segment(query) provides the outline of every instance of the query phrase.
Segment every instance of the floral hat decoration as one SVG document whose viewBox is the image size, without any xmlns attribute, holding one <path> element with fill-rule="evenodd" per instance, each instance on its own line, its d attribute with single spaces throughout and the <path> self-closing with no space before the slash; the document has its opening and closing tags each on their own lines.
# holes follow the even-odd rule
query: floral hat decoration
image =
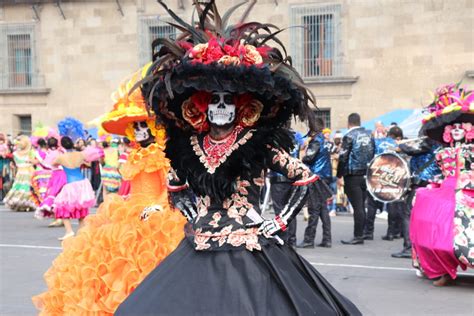
<svg viewBox="0 0 474 316">
<path fill-rule="evenodd" d="M 293 116 L 299 117 L 303 121 L 307 121 L 315 107 L 310 107 L 309 103 L 315 104 L 314 97 L 304 85 L 303 81 L 294 68 L 284 46 L 277 36 L 282 30 L 273 25 L 256 22 L 244 22 L 256 1 L 252 1 L 234 25 L 229 24 L 230 16 L 247 1 L 230 8 L 224 15 L 220 15 L 214 0 L 203 2 L 193 1 L 199 19 L 188 24 L 179 17 L 162 2 L 158 1 L 175 21 L 167 23 L 181 32 L 176 40 L 158 38 L 152 43 L 153 55 L 153 62 L 141 84 L 148 106 L 163 115 L 163 120 L 182 130 L 203 132 L 209 128 L 207 121 L 207 108 L 213 91 L 225 91 L 233 94 L 237 112 L 237 123 L 243 127 L 258 126 L 281 127 Z M 272 42 L 276 47 L 269 46 Z"/>
<path fill-rule="evenodd" d="M 445 142 L 446 135 L 445 131 L 445 127 L 450 124 L 457 123 L 462 123 L 468 128 L 474 124 L 474 91 L 461 87 L 460 84 L 450 84 L 439 87 L 435 92 L 434 101 L 426 107 L 426 111 L 429 113 L 422 121 L 422 126 L 421 133 L 439 142 Z"/>
</svg>

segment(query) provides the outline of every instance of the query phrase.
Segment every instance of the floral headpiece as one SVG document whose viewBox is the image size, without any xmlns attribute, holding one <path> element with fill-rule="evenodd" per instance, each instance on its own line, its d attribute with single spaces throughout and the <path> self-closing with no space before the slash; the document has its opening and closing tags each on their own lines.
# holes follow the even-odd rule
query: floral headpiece
<svg viewBox="0 0 474 316">
<path fill-rule="evenodd" d="M 460 87 L 460 84 L 449 84 L 441 87 L 436 90 L 434 100 L 426 109 L 429 113 L 422 121 L 423 126 L 421 132 L 431 138 L 439 142 L 443 142 L 450 143 L 451 135 L 447 136 L 446 127 L 449 131 L 448 125 L 455 123 L 464 123 L 462 126 L 468 128 L 470 124 L 474 123 L 474 91 Z"/>
<path fill-rule="evenodd" d="M 312 115 L 312 109 L 307 102 L 315 103 L 312 93 L 306 88 L 302 79 L 292 66 L 290 57 L 286 55 L 286 50 L 282 43 L 276 36 L 282 31 L 273 25 L 256 22 L 244 22 L 254 4 L 252 2 L 235 25 L 228 25 L 230 17 L 244 2 L 229 9 L 224 15 L 220 15 L 214 0 L 210 0 L 205 3 L 194 0 L 194 5 L 199 18 L 198 22 L 189 24 L 184 21 L 165 5 L 162 1 L 158 1 L 175 21 L 169 24 L 181 32 L 175 41 L 165 38 L 158 38 L 152 44 L 153 54 L 153 63 L 142 83 L 142 88 L 148 107 L 161 114 L 166 122 L 181 129 L 202 131 L 207 129 L 205 109 L 208 105 L 198 102 L 207 92 L 224 91 L 231 93 L 238 99 L 245 99 L 249 102 L 242 102 L 239 109 L 240 126 L 268 126 L 275 127 L 282 126 L 294 115 L 305 121 Z M 275 47 L 270 46 L 271 42 L 276 43 Z"/>
</svg>

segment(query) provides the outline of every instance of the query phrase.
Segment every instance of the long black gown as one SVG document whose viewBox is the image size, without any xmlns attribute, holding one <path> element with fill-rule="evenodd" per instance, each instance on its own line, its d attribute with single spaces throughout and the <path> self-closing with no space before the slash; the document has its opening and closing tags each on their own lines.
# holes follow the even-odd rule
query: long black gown
<svg viewBox="0 0 474 316">
<path fill-rule="evenodd" d="M 270 168 L 293 180 L 295 189 L 290 202 L 295 206 L 292 219 L 305 201 L 308 186 L 313 186 L 311 192 L 324 195 L 329 194 L 327 186 L 322 185 L 303 163 L 289 155 L 279 147 L 279 142 L 274 141 L 277 131 L 267 132 L 251 130 L 244 130 L 239 133 L 235 142 L 222 160 L 207 155 L 205 137 L 195 135 L 182 141 L 168 143 L 168 153 L 181 181 L 187 181 L 197 197 L 197 216 L 186 226 L 186 237 L 174 252 L 155 268 L 125 301 L 119 307 L 114 315 L 321 315 L 362 315 L 356 306 L 338 292 L 317 272 L 315 268 L 288 246 L 279 244 L 276 239 L 259 233 L 257 227 L 251 225 L 255 220 L 254 211 L 260 213 L 258 201 L 260 191 L 264 184 L 264 170 Z"/>
</svg>

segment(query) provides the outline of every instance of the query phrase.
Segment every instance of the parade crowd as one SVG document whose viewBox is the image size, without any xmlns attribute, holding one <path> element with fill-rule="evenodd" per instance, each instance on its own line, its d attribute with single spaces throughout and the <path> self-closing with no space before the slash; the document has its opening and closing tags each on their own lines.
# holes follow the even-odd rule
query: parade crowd
<svg viewBox="0 0 474 316">
<path fill-rule="evenodd" d="M 350 237 L 340 241 L 344 245 L 360 247 L 374 239 L 374 222 L 377 215 L 387 219 L 386 241 L 403 238 L 403 248 L 392 257 L 410 258 L 419 276 L 425 276 L 441 286 L 455 279 L 458 268 L 474 267 L 474 163 L 474 92 L 457 84 L 445 85 L 436 90 L 434 101 L 426 106 L 419 139 L 404 139 L 403 130 L 395 123 L 385 128 L 379 121 L 372 131 L 363 127 L 358 112 L 347 116 L 347 130 L 332 133 L 315 114 L 315 98 L 291 64 L 273 26 L 256 22 L 244 23 L 254 3 L 250 3 L 236 25 L 227 25 L 229 16 L 244 2 L 230 9 L 221 17 L 215 1 L 194 2 L 199 23 L 187 24 L 163 3 L 158 1 L 176 22 L 181 33 L 178 40 L 158 39 L 152 43 L 153 60 L 126 79 L 112 95 L 113 108 L 101 117 L 101 126 L 106 132 L 123 137 L 121 141 L 95 140 L 86 137 L 82 123 L 73 118 L 66 118 L 45 132 L 18 136 L 13 142 L 4 136 L 0 140 L 3 201 L 12 211 L 33 211 L 36 218 L 53 218 L 65 226 L 61 251 L 44 276 L 48 290 L 33 297 L 33 303 L 42 315 L 315 315 L 362 315 L 357 306 L 329 283 L 295 248 L 313 248 L 319 219 L 322 223 L 322 239 L 318 246 L 332 248 L 331 216 L 340 212 L 353 212 L 354 226 Z M 296 242 L 296 217 L 305 206 L 307 222 L 302 242 Z M 293 118 L 300 120 L 308 129 L 305 136 L 290 129 Z M 78 219 L 80 228 L 74 232 L 70 221 Z M 88 213 L 98 203 L 99 196 L 103 199 L 94 215 Z M 266 211 L 271 196 L 274 214 Z"/>
</svg>

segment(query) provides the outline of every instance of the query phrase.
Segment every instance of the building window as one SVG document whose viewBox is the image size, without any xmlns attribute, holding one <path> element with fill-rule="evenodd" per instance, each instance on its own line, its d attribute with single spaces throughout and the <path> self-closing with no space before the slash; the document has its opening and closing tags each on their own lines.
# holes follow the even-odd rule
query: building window
<svg viewBox="0 0 474 316">
<path fill-rule="evenodd" d="M 331 128 L 331 113 L 330 109 L 319 109 L 315 111 L 315 113 L 317 118 L 321 118 L 323 121 L 326 128 Z"/>
<path fill-rule="evenodd" d="M 341 7 L 338 3 L 333 5 L 295 5 L 290 7 L 290 26 L 298 26 L 292 28 L 290 33 L 291 51 L 296 69 L 299 71 L 303 78 L 334 77 L 342 75 L 342 57 L 340 41 L 340 15 Z"/>
<path fill-rule="evenodd" d="M 18 120 L 19 134 L 27 135 L 31 135 L 32 129 L 32 120 L 31 115 L 17 115 Z"/>
<path fill-rule="evenodd" d="M 35 24 L 0 24 L 0 90 L 11 89 L 21 89 L 37 87 L 40 85 L 40 79 L 35 68 L 36 63 L 35 44 Z"/>
<path fill-rule="evenodd" d="M 158 17 L 140 17 L 139 36 L 139 52 L 140 66 L 144 65 L 152 60 L 152 53 L 151 46 L 154 40 L 158 38 L 165 38 L 175 40 L 177 33 L 175 28 L 167 24 L 165 21 Z M 160 47 L 157 47 L 153 53 L 157 53 Z"/>
</svg>

